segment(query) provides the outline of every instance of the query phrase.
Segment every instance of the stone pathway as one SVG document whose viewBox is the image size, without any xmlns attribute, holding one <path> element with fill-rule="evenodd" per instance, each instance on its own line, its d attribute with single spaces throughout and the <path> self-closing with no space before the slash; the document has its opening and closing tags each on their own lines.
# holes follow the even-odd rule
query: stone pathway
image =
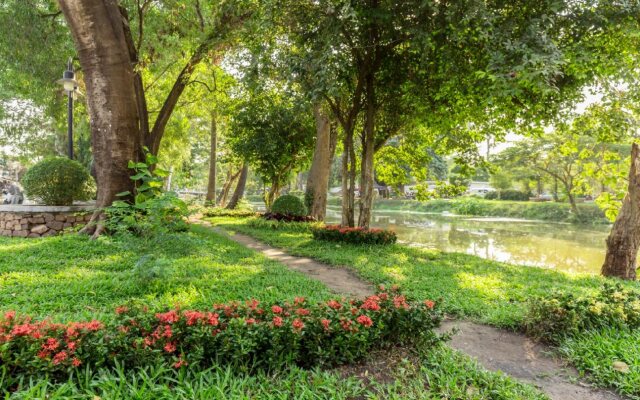
<svg viewBox="0 0 640 400">
<path fill-rule="evenodd" d="M 578 374 L 574 369 L 565 365 L 559 360 L 548 355 L 551 351 L 548 347 L 534 342 L 524 335 L 466 321 L 444 321 L 439 332 L 448 332 L 454 329 L 458 330 L 449 343 L 451 347 L 476 359 L 485 368 L 492 371 L 500 371 L 519 380 L 536 386 L 554 400 L 620 400 L 624 398 L 612 392 L 593 388 L 578 381 Z M 249 236 L 237 233 L 231 234 L 223 229 L 212 227 L 208 221 L 194 220 L 199 224 L 211 227 L 217 232 L 240 244 L 263 254 L 269 258 L 278 261 L 292 269 L 298 271 L 322 282 L 336 293 L 360 297 L 364 297 L 374 293 L 374 287 L 345 268 L 334 267 L 309 258 L 289 255 L 282 250 L 260 242 Z"/>
</svg>

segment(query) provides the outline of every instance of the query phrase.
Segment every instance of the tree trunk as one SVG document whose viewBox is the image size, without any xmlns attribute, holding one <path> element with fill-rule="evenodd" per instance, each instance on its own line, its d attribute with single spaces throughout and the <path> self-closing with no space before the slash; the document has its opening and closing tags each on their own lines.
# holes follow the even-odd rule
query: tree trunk
<svg viewBox="0 0 640 400">
<path fill-rule="evenodd" d="M 219 207 L 225 207 L 227 197 L 229 192 L 235 181 L 241 173 L 241 169 L 236 172 L 237 173 L 233 173 L 230 168 L 227 176 L 227 180 L 226 180 L 221 193 L 218 199 L 217 203 Z"/>
<path fill-rule="evenodd" d="M 306 200 L 310 200 L 309 209 L 309 215 L 319 221 L 324 220 L 326 212 L 328 184 L 332 158 L 331 151 L 331 124 L 329 118 L 321 110 L 319 105 L 314 108 L 314 113 L 316 124 L 316 141 L 312 164 L 308 175 L 306 191 Z"/>
<path fill-rule="evenodd" d="M 631 280 L 636 280 L 636 260 L 640 243 L 640 152 L 638 144 L 634 143 L 632 147 L 628 189 L 620 210 L 607 240 L 607 250 L 605 260 L 601 270 L 601 275 Z"/>
<path fill-rule="evenodd" d="M 558 180 L 555 176 L 554 179 L 554 183 L 552 195 L 553 195 L 554 202 L 559 202 L 558 189 Z"/>
<path fill-rule="evenodd" d="M 371 217 L 371 213 L 373 202 L 373 192 L 374 188 L 373 169 L 374 148 L 375 138 L 375 122 L 376 104 L 374 88 L 374 76 L 370 73 L 366 78 L 365 100 L 366 104 L 364 130 L 362 138 L 362 150 L 360 188 L 360 203 L 359 201 L 360 210 L 358 222 L 358 226 L 364 228 L 369 228 Z"/>
<path fill-rule="evenodd" d="M 216 181 L 217 147 L 217 126 L 216 115 L 215 111 L 211 111 L 211 124 L 210 131 L 211 135 L 210 140 L 210 161 L 206 201 L 213 203 L 216 199 Z"/>
<path fill-rule="evenodd" d="M 97 185 L 97 207 L 101 208 L 109 206 L 115 200 L 118 193 L 129 191 L 133 193 L 134 187 L 128 167 L 129 160 L 136 160 L 140 146 L 140 135 L 138 107 L 134 85 L 134 72 L 124 31 L 123 18 L 116 0 L 87 0 L 83 1 L 57 0 L 65 17 L 76 47 L 83 72 L 87 95 L 87 102 L 90 120 L 94 161 Z M 104 229 L 101 222 L 102 214 L 98 212 L 93 215 L 92 222 L 85 231 L 96 236 Z"/>
<path fill-rule="evenodd" d="M 242 168 L 237 185 L 231 198 L 226 208 L 229 209 L 235 209 L 240 201 L 244 195 L 247 180 L 248 172 L 248 165 L 245 163 Z"/>
<path fill-rule="evenodd" d="M 266 195 L 265 200 L 266 211 L 270 211 L 271 207 L 273 203 L 277 197 L 280 191 L 280 183 L 278 182 L 273 182 L 269 190 Z"/>
<path fill-rule="evenodd" d="M 354 205 L 355 189 L 355 152 L 353 144 L 353 130 L 351 127 L 349 130 L 345 130 L 344 145 L 344 150 L 342 162 L 342 212 L 341 225 L 345 227 L 353 227 L 355 224 L 355 209 Z"/>
</svg>

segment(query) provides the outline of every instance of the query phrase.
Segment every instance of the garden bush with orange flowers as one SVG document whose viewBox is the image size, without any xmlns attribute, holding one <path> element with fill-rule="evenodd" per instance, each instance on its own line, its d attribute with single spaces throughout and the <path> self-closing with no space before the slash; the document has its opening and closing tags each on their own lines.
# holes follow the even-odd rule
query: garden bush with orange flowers
<svg viewBox="0 0 640 400">
<path fill-rule="evenodd" d="M 357 244 L 370 244 L 383 245 L 392 244 L 397 241 L 397 236 L 394 231 L 373 228 L 369 229 L 357 227 L 342 227 L 338 225 L 329 225 L 320 227 L 312 227 L 311 229 L 314 239 L 320 240 L 342 242 Z"/>
<path fill-rule="evenodd" d="M 15 378 L 47 374 L 58 379 L 66 379 L 78 368 L 112 368 L 118 365 L 130 368 L 166 363 L 177 369 L 188 365 L 204 368 L 214 365 L 228 365 L 247 371 L 276 369 L 293 364 L 304 367 L 340 365 L 362 359 L 371 349 L 398 344 L 434 344 L 442 340 L 433 330 L 443 320 L 439 304 L 430 300 L 418 302 L 409 301 L 397 289 L 387 290 L 381 287 L 377 294 L 362 300 L 335 299 L 324 303 L 310 304 L 302 297 L 290 302 L 263 304 L 256 300 L 213 305 L 212 309 L 204 311 L 175 308 L 160 312 L 153 312 L 144 307 L 134 305 L 117 307 L 112 321 L 71 322 L 63 324 L 41 321 L 7 311 L 0 320 L 0 373 Z"/>
</svg>

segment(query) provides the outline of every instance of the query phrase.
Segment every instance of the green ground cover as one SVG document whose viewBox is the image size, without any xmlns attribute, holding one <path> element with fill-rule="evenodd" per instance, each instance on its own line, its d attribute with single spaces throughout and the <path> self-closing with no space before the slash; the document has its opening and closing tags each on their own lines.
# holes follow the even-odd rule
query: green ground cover
<svg viewBox="0 0 640 400">
<path fill-rule="evenodd" d="M 571 292 L 576 294 L 593 292 L 607 280 L 596 275 L 572 274 L 539 268 L 518 266 L 486 260 L 475 256 L 414 248 L 402 245 L 382 246 L 363 246 L 316 241 L 301 223 L 293 226 L 278 225 L 276 229 L 256 219 L 241 219 L 219 218 L 211 221 L 229 230 L 243 232 L 272 245 L 283 248 L 293 254 L 311 257 L 336 266 L 344 266 L 352 269 L 365 279 L 374 283 L 398 283 L 407 294 L 420 298 L 442 298 L 444 308 L 449 314 L 501 327 L 519 329 L 525 318 L 528 302 L 537 297 L 543 297 L 555 290 Z M 601 386 L 613 386 L 626 394 L 640 398 L 637 382 L 640 377 L 639 347 L 636 333 L 628 334 L 624 332 L 610 330 L 578 336 L 560 346 L 562 353 L 595 383 Z M 630 373 L 621 373 L 613 370 L 612 362 L 620 359 L 630 365 Z M 624 287 L 640 290 L 640 282 L 624 282 Z M 620 349 L 627 349 L 622 354 Z"/>
<path fill-rule="evenodd" d="M 303 295 L 313 302 L 332 297 L 324 286 L 202 227 L 193 227 L 190 232 L 158 236 L 154 241 L 132 238 L 122 239 L 103 237 L 94 242 L 85 237 L 73 235 L 36 239 L 0 238 L 0 312 L 12 310 L 39 318 L 50 317 L 57 321 L 108 318 L 114 307 L 130 300 L 137 300 L 158 308 L 180 304 L 185 307 L 209 307 L 212 303 L 257 298 L 265 301 L 287 299 Z M 165 365 L 154 365 L 138 370 L 105 370 L 91 371 L 81 368 L 69 381 L 59 382 L 52 377 L 22 381 L 18 388 L 9 382 L 6 370 L 0 367 L 0 392 L 10 399 L 92 399 L 96 398 L 121 399 L 345 399 L 349 398 L 432 399 L 450 398 L 545 399 L 538 391 L 498 373 L 487 372 L 468 359 L 446 347 L 413 352 L 409 362 L 403 355 L 385 377 L 362 377 L 340 370 L 302 370 L 298 368 L 247 375 L 230 369 L 214 368 L 202 371 L 193 365 L 177 370 Z"/>
<path fill-rule="evenodd" d="M 422 202 L 414 200 L 386 199 L 376 199 L 374 203 L 374 209 L 382 211 L 400 211 L 431 212 L 436 213 L 449 212 L 460 215 L 486 216 L 544 220 L 558 222 L 570 222 L 592 224 L 605 224 L 609 223 L 601 209 L 593 203 L 582 203 L 577 205 L 581 215 L 576 216 L 572 213 L 568 203 L 542 202 L 530 202 L 487 200 L 469 197 L 461 197 L 453 199 L 439 199 Z M 330 198 L 329 205 L 340 206 L 340 198 Z"/>
</svg>

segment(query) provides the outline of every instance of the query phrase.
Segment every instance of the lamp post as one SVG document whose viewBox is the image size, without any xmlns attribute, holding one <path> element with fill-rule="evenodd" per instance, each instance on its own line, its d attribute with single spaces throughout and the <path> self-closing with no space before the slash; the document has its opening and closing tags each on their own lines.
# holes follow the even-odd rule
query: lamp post
<svg viewBox="0 0 640 400">
<path fill-rule="evenodd" d="M 75 74 L 73 68 L 73 62 L 72 58 L 69 58 L 67 68 L 63 74 L 63 78 L 57 81 L 58 84 L 62 85 L 68 96 L 68 155 L 70 159 L 74 159 L 73 148 L 73 95 L 77 88 L 77 82 L 75 79 Z"/>
</svg>

